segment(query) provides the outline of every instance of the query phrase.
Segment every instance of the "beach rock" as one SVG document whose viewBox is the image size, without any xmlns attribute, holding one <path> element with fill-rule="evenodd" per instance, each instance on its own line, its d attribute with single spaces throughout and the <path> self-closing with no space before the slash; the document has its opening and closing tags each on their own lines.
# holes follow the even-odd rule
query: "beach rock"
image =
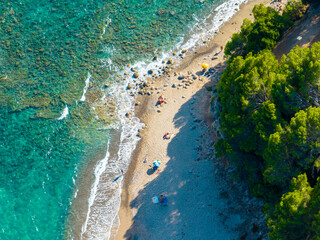
<svg viewBox="0 0 320 240">
<path fill-rule="evenodd" d="M 139 75 L 136 71 L 133 75 L 134 78 L 139 78 Z"/>
<path fill-rule="evenodd" d="M 156 111 L 159 113 L 162 111 L 159 109 Z"/>
<path fill-rule="evenodd" d="M 175 55 L 178 53 L 174 52 L 172 54 L 173 56 L 177 56 Z"/>
<path fill-rule="evenodd" d="M 173 59 L 171 57 L 167 62 L 167 64 L 173 64 Z"/>
<path fill-rule="evenodd" d="M 152 60 L 155 61 L 157 60 L 157 56 L 154 56 Z"/>
<path fill-rule="evenodd" d="M 173 11 L 171 11 L 169 12 L 170 16 L 174 16 L 175 14 L 175 12 Z"/>
<path fill-rule="evenodd" d="M 145 81 L 142 83 L 143 87 L 148 87 L 149 85 L 148 81 Z"/>
<path fill-rule="evenodd" d="M 106 82 L 104 86 L 107 88 L 110 86 L 110 83 L 107 82 L 107 84 Z"/>
<path fill-rule="evenodd" d="M 153 70 L 151 68 L 149 71 L 148 69 L 148 74 L 153 74 Z"/>
<path fill-rule="evenodd" d="M 174 84 L 172 84 L 172 88 L 176 88 L 176 85 Z"/>
<path fill-rule="evenodd" d="M 182 98 L 185 98 L 185 96 L 182 96 Z"/>
<path fill-rule="evenodd" d="M 133 68 L 131 68 L 132 73 L 133 72 L 137 72 L 137 70 Z"/>
<path fill-rule="evenodd" d="M 187 52 L 187 50 L 183 49 L 182 52 L 183 54 Z"/>
<path fill-rule="evenodd" d="M 130 117 L 131 113 L 129 112 L 128 111 L 125 115 L 127 118 Z"/>
<path fill-rule="evenodd" d="M 138 132 L 136 136 L 140 138 L 142 138 L 142 135 L 139 131 L 139 134 Z"/>
<path fill-rule="evenodd" d="M 127 89 L 131 89 L 133 87 L 131 83 L 130 82 L 127 86 Z"/>
</svg>

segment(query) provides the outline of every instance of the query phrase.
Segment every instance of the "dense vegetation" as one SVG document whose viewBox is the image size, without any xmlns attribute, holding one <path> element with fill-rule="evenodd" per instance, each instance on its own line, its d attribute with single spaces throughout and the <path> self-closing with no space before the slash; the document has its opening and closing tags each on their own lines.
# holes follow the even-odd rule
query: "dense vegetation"
<svg viewBox="0 0 320 240">
<path fill-rule="evenodd" d="M 320 43 L 315 43 L 309 48 L 301 48 L 297 46 L 281 58 L 279 63 L 271 51 L 286 29 L 290 27 L 293 21 L 301 17 L 305 7 L 300 3 L 292 2 L 287 5 L 284 14 L 280 15 L 275 11 L 262 5 L 254 7 L 255 22 L 245 20 L 240 33 L 234 34 L 231 41 L 226 45 L 225 53 L 229 58 L 227 68 L 220 78 L 218 89 L 218 98 L 222 107 L 220 115 L 221 119 L 221 129 L 224 137 L 219 140 L 215 146 L 218 156 L 226 156 L 234 162 L 240 168 L 254 194 L 264 198 L 266 203 L 264 210 L 267 217 L 268 226 L 271 231 L 269 235 L 271 239 L 320 239 L 320 179 L 318 181 L 320 165 L 320 97 L 319 93 L 320 75 Z"/>
</svg>

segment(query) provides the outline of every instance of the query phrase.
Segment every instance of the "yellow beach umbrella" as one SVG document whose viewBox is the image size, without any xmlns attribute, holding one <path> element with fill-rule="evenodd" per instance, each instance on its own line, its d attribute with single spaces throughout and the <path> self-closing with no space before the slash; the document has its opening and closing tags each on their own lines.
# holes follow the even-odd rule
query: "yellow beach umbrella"
<svg viewBox="0 0 320 240">
<path fill-rule="evenodd" d="M 205 63 L 201 63 L 203 64 L 201 65 L 203 69 L 208 69 L 209 68 L 209 64 Z"/>
</svg>

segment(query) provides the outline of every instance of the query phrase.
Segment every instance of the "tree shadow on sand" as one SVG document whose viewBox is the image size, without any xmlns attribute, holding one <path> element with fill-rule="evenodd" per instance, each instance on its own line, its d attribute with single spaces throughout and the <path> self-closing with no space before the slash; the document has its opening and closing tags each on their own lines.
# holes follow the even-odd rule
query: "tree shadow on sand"
<svg viewBox="0 0 320 240">
<path fill-rule="evenodd" d="M 219 181 L 213 177 L 215 169 L 212 157 L 213 150 L 212 146 L 214 142 L 206 135 L 209 131 L 207 127 L 203 124 L 203 119 L 198 118 L 202 116 L 197 114 L 199 106 L 194 106 L 199 103 L 209 103 L 210 99 L 207 88 L 212 86 L 212 82 L 206 84 L 203 88 L 193 95 L 191 99 L 181 106 L 174 118 L 175 127 L 180 129 L 177 135 L 174 136 L 168 146 L 167 154 L 170 159 L 160 173 L 157 178 L 147 184 L 139 193 L 138 197 L 133 200 L 130 204 L 131 208 L 137 209 L 137 213 L 134 218 L 132 226 L 125 234 L 126 239 L 144 240 L 159 239 L 230 239 L 235 238 L 234 234 L 226 230 L 226 225 L 240 224 L 242 220 L 237 216 L 233 222 L 221 223 L 221 214 L 228 205 L 228 199 L 222 198 L 221 199 Z M 168 206 L 161 206 L 152 203 L 151 199 L 155 196 L 159 196 L 161 193 L 168 197 Z M 206 157 L 201 157 L 199 153 L 207 152 Z M 210 141 L 205 144 L 202 141 Z"/>
</svg>

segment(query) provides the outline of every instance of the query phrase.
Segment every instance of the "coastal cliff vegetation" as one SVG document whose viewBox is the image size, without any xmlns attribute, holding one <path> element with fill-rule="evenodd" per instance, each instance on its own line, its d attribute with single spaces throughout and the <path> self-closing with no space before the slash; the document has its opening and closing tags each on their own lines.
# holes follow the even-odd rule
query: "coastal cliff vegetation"
<svg viewBox="0 0 320 240">
<path fill-rule="evenodd" d="M 255 21 L 244 20 L 240 33 L 235 33 L 227 44 L 225 50 L 225 54 L 228 58 L 228 65 L 225 71 L 221 76 L 217 90 L 217 98 L 221 106 L 220 116 L 221 120 L 221 130 L 223 137 L 218 140 L 215 146 L 217 156 L 226 157 L 241 169 L 238 174 L 245 178 L 254 195 L 263 198 L 265 202 L 264 212 L 267 217 L 267 223 L 270 230 L 269 237 L 273 239 L 320 239 L 320 99 L 319 85 L 320 81 L 320 42 L 315 43 L 309 48 L 301 48 L 297 46 L 278 61 L 271 51 L 287 30 L 292 26 L 295 21 L 303 16 L 308 6 L 292 0 L 281 14 L 271 8 L 260 5 L 255 6 L 253 12 Z"/>
</svg>

